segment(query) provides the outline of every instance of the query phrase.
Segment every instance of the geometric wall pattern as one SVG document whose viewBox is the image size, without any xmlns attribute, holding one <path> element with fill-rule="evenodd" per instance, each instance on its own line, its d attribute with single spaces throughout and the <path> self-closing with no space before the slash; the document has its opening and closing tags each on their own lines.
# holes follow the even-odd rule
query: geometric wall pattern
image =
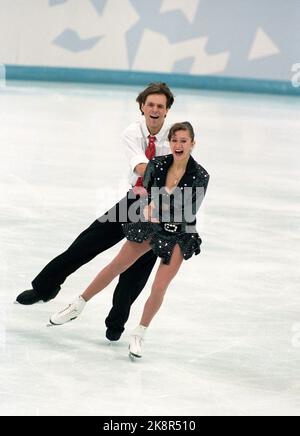
<svg viewBox="0 0 300 436">
<path fill-rule="evenodd" d="M 268 79 L 290 80 L 292 65 L 300 61 L 300 0 L 260 0 L 245 1 L 237 0 L 71 0 L 1 0 L 0 27 L 0 64 L 9 64 L 78 67 L 194 74 L 201 74 Z"/>
</svg>

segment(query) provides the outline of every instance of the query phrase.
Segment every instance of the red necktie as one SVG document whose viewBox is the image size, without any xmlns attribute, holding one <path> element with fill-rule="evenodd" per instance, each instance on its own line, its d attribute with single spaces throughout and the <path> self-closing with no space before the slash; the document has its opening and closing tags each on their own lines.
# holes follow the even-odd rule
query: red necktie
<svg viewBox="0 0 300 436">
<path fill-rule="evenodd" d="M 148 138 L 149 138 L 149 142 L 147 148 L 145 152 L 146 156 L 149 160 L 151 160 L 155 157 L 156 153 L 156 149 L 155 144 L 156 137 L 154 136 L 149 135 Z M 136 183 L 135 187 L 143 187 L 143 178 L 141 177 L 139 177 Z"/>
</svg>

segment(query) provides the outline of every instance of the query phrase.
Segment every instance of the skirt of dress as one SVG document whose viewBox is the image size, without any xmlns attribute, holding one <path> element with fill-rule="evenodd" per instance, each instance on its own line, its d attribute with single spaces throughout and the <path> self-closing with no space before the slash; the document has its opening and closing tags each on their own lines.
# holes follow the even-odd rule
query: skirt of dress
<svg viewBox="0 0 300 436">
<path fill-rule="evenodd" d="M 137 223 L 123 223 L 122 228 L 127 240 L 138 243 L 141 243 L 146 240 L 150 239 L 150 245 L 153 251 L 158 257 L 162 258 L 164 264 L 169 264 L 176 244 L 179 245 L 184 259 L 187 260 L 193 256 L 193 254 L 197 255 L 201 252 L 200 248 L 202 241 L 198 233 L 188 233 L 184 232 L 172 233 L 163 230 L 160 225 L 149 222 L 139 222 Z"/>
</svg>

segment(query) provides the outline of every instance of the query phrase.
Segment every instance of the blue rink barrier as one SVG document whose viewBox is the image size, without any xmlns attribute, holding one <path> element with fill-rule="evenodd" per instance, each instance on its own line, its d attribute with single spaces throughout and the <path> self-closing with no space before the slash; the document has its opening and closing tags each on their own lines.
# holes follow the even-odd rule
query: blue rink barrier
<svg viewBox="0 0 300 436">
<path fill-rule="evenodd" d="M 300 87 L 294 87 L 290 81 L 267 80 L 214 76 L 195 75 L 168 73 L 146 72 L 92 69 L 59 67 L 25 66 L 13 65 L 5 65 L 6 73 L 6 80 L 19 80 L 65 82 L 110 84 L 144 86 L 150 82 L 159 81 L 167 82 L 169 86 L 178 88 L 199 89 L 259 93 L 289 95 L 300 96 Z"/>
</svg>

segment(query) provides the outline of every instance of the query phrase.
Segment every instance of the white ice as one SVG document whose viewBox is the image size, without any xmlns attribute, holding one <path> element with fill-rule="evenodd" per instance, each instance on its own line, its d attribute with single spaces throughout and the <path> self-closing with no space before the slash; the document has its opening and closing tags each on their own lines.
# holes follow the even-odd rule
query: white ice
<svg viewBox="0 0 300 436">
<path fill-rule="evenodd" d="M 185 263 L 169 289 L 164 305 L 149 330 L 142 360 L 134 363 L 127 358 L 129 332 L 137 325 L 152 279 L 134 306 L 121 342 L 111 345 L 105 338 L 105 319 L 111 307 L 112 292 L 116 282 L 89 304 L 80 319 L 62 327 L 46 328 L 49 316 L 79 294 L 97 273 L 118 251 L 119 245 L 99 256 L 71 276 L 56 299 L 47 304 L 27 307 L 12 304 L 18 293 L 30 287 L 31 281 L 46 263 L 66 249 L 81 232 L 126 192 L 127 165 L 120 141 L 121 131 L 140 116 L 135 99 L 140 88 L 83 85 L 12 82 L 0 90 L 0 293 L 0 415 L 300 415 L 300 304 L 299 281 L 299 178 L 300 99 L 292 97 L 175 90 L 176 102 L 168 117 L 170 122 L 189 120 L 195 125 L 197 133 L 196 158 L 211 174 L 210 185 L 199 216 L 199 232 L 203 240 L 202 254 Z"/>
</svg>

